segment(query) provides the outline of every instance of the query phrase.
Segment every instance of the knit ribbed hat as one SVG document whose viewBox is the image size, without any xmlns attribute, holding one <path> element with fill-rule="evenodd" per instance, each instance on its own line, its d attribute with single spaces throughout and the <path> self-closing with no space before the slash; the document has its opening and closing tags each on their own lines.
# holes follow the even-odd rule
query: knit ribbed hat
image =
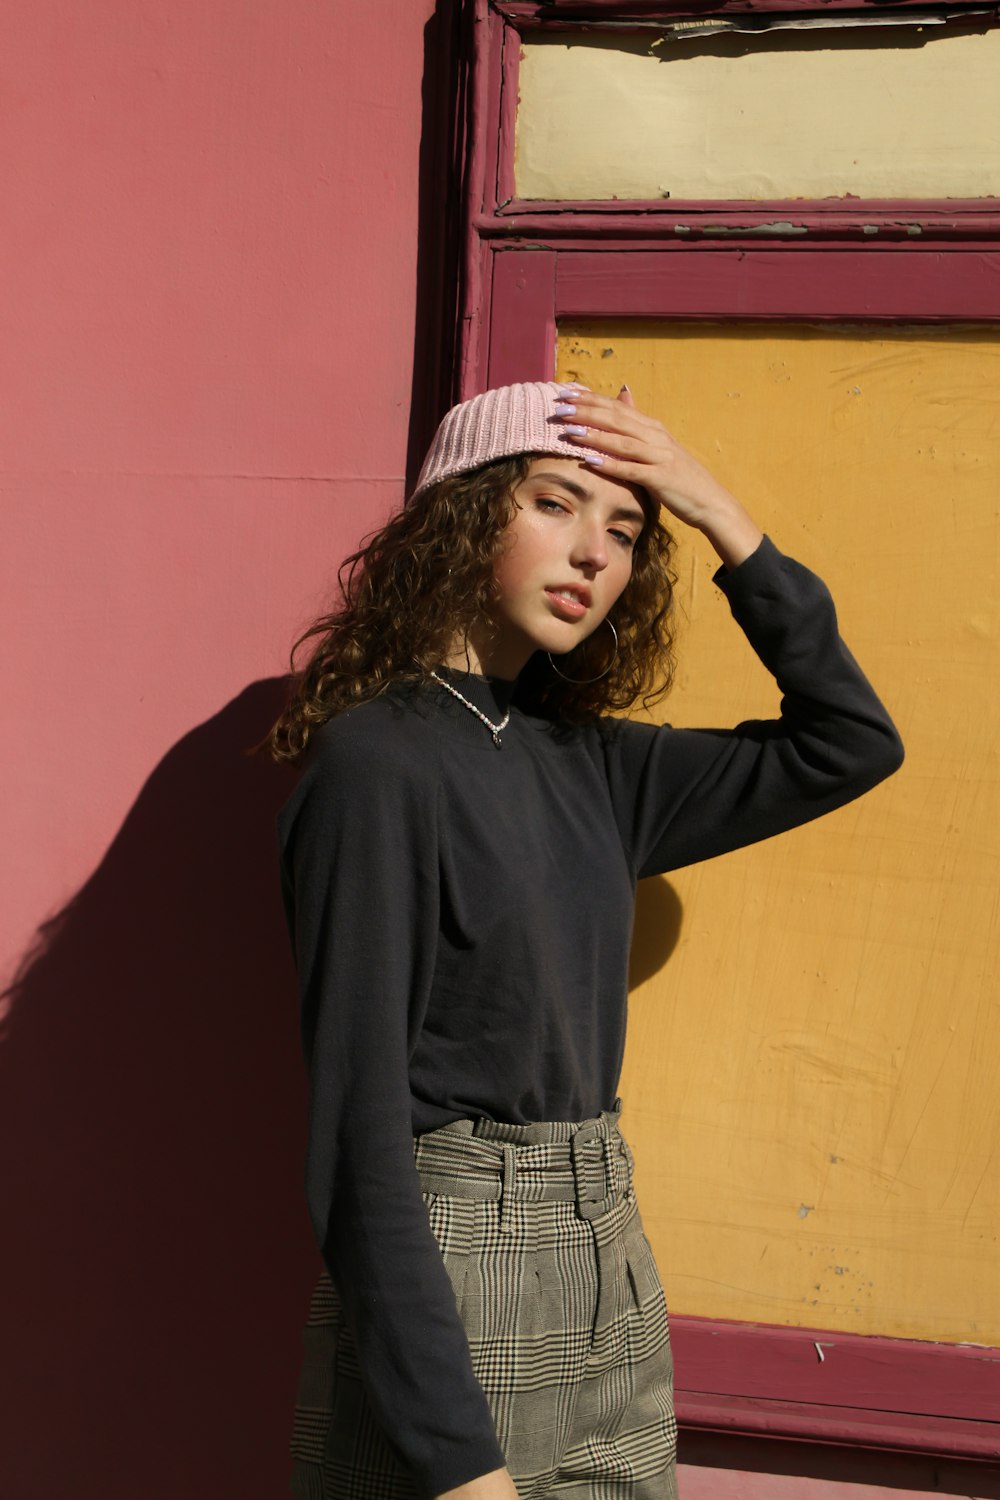
<svg viewBox="0 0 1000 1500">
<path fill-rule="evenodd" d="M 568 400 L 558 395 L 559 387 L 556 382 L 528 382 L 491 389 L 453 407 L 442 419 L 418 477 L 411 501 L 429 486 L 441 480 L 473 470 L 493 460 L 525 453 L 546 453 L 576 459 L 593 457 L 599 452 L 565 436 L 565 426 L 574 419 L 555 415 L 556 402 Z"/>
</svg>

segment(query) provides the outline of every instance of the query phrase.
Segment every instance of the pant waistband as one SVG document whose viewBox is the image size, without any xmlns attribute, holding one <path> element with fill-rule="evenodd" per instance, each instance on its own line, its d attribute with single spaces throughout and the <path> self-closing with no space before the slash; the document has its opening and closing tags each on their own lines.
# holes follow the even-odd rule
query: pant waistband
<svg viewBox="0 0 1000 1500">
<path fill-rule="evenodd" d="M 540 1122 L 519 1127 L 485 1120 L 461 1119 L 414 1139 L 415 1160 L 423 1191 L 501 1203 L 501 1229 L 511 1229 L 510 1204 L 515 1201 L 575 1203 L 579 1217 L 592 1220 L 605 1214 L 630 1191 L 632 1156 L 618 1127 L 622 1101 L 616 1100 L 614 1109 L 584 1122 Z"/>
</svg>

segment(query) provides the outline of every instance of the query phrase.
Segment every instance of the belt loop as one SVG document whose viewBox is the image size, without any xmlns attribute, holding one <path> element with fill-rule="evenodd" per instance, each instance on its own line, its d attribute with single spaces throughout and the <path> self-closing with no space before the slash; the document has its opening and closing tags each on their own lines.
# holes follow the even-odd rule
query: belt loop
<svg viewBox="0 0 1000 1500">
<path fill-rule="evenodd" d="M 504 1145 L 502 1149 L 503 1155 L 503 1173 L 501 1193 L 500 1233 L 513 1233 L 512 1219 L 516 1177 L 516 1149 L 511 1145 Z"/>
</svg>

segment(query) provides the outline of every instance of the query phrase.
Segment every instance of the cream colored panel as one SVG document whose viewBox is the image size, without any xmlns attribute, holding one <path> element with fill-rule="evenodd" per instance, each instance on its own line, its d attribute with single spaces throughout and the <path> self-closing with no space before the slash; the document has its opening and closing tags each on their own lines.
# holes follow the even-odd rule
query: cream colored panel
<svg viewBox="0 0 1000 1500">
<path fill-rule="evenodd" d="M 799 830 L 641 886 L 632 996 L 622 1124 L 636 1148 L 640 1202 L 675 1312 L 922 1338 L 1000 1344 L 1000 699 L 1000 332 L 990 331 L 831 329 L 618 323 L 561 328 L 558 374 L 613 394 L 627 379 L 640 406 L 662 418 L 749 506 L 779 546 L 819 572 L 834 592 L 845 637 L 892 711 L 908 749 L 903 770 L 859 801 Z M 710 579 L 716 559 L 700 535 L 685 532 L 679 554 L 682 627 L 679 683 L 659 715 L 681 725 L 722 725 L 777 712 L 777 695 Z"/>
<path fill-rule="evenodd" d="M 1000 29 L 967 35 L 913 28 L 877 29 L 810 32 L 779 31 L 760 38 L 725 37 L 684 42 L 665 39 L 660 47 L 640 39 L 543 38 L 526 43 L 522 55 L 516 137 L 516 194 L 525 199 L 757 199 L 854 195 L 865 197 L 974 197 L 1000 193 Z"/>
</svg>

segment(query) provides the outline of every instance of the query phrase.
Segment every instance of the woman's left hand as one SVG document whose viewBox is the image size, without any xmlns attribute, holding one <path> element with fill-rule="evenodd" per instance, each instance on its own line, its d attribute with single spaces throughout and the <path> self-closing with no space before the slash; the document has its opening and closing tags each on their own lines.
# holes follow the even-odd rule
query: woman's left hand
<svg viewBox="0 0 1000 1500">
<path fill-rule="evenodd" d="M 638 410 L 626 386 L 615 400 L 580 387 L 564 387 L 559 400 L 575 407 L 575 413 L 567 415 L 567 423 L 586 427 L 586 433 L 574 434 L 574 440 L 605 455 L 601 464 L 589 459 L 596 472 L 642 486 L 653 499 L 680 520 L 705 532 L 728 566 L 735 566 L 756 548 L 763 534 L 736 498 L 656 419 Z"/>
</svg>

